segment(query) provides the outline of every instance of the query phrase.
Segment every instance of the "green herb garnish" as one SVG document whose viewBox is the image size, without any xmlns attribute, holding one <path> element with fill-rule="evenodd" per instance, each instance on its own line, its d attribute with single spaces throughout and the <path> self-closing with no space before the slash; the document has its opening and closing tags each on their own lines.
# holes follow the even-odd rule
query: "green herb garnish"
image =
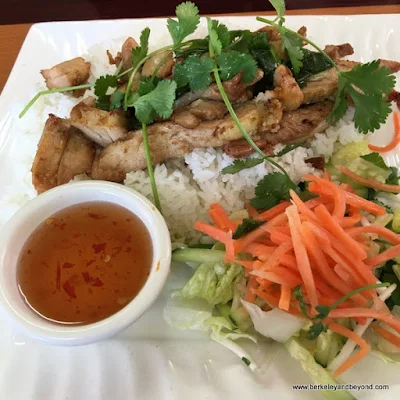
<svg viewBox="0 0 400 400">
<path fill-rule="evenodd" d="M 251 219 L 244 219 L 242 223 L 237 227 L 232 237 L 234 240 L 238 239 L 247 234 L 251 232 L 263 224 L 263 221 L 258 221 Z"/>
</svg>

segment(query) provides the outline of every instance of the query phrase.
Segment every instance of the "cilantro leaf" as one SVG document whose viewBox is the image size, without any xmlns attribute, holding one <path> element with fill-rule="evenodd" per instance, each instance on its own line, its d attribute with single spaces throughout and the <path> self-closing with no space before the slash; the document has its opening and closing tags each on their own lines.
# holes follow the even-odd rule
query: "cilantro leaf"
<svg viewBox="0 0 400 400">
<path fill-rule="evenodd" d="M 123 102 L 125 94 L 124 92 L 117 89 L 112 95 L 111 97 L 110 110 L 118 109 L 122 107 Z"/>
<path fill-rule="evenodd" d="M 309 328 L 307 337 L 309 341 L 310 340 L 315 340 L 322 332 L 326 332 L 328 329 L 328 325 L 324 325 L 321 321 L 315 323 Z"/>
<path fill-rule="evenodd" d="M 302 40 L 297 37 L 296 35 L 289 31 L 285 31 L 284 29 L 280 29 L 281 39 L 282 45 L 282 49 L 287 51 L 293 70 L 295 74 L 299 73 L 301 68 L 303 65 L 302 60 L 304 57 L 304 53 L 302 47 Z"/>
<path fill-rule="evenodd" d="M 152 77 L 148 76 L 141 75 L 139 81 L 137 92 L 139 96 L 143 96 L 151 92 L 155 87 L 158 82 L 154 83 L 156 78 L 153 81 Z"/>
<path fill-rule="evenodd" d="M 385 121 L 391 110 L 390 103 L 386 102 L 384 98 L 394 88 L 395 82 L 395 77 L 391 75 L 391 71 L 385 67 L 380 67 L 379 61 L 376 60 L 369 63 L 356 65 L 351 71 L 339 73 L 339 84 L 336 101 L 329 119 L 334 122 L 342 118 L 347 108 L 346 96 L 350 96 L 355 106 L 354 122 L 356 127 L 360 132 L 365 133 L 372 132 L 380 127 Z"/>
<path fill-rule="evenodd" d="M 231 38 L 230 33 L 226 25 L 222 24 L 218 21 L 216 20 L 212 20 L 212 24 L 213 28 L 217 34 L 220 41 L 223 49 L 225 49 L 231 42 Z"/>
<path fill-rule="evenodd" d="M 222 44 L 218 36 L 218 35 L 217 31 L 213 28 L 213 24 L 211 19 L 209 17 L 207 20 L 208 24 L 209 36 L 209 41 L 214 51 L 217 56 L 221 54 L 222 50 Z"/>
<path fill-rule="evenodd" d="M 301 285 L 299 285 L 294 289 L 293 294 L 293 296 L 299 301 L 299 305 L 301 310 L 303 314 L 306 318 L 310 318 L 307 311 L 307 306 L 309 306 L 309 304 L 305 302 L 304 296 L 303 296 L 301 288 Z"/>
<path fill-rule="evenodd" d="M 232 237 L 234 240 L 238 239 L 262 225 L 263 223 L 262 221 L 258 221 L 251 219 L 244 219 L 242 223 L 237 227 Z"/>
<path fill-rule="evenodd" d="M 286 10 L 285 4 L 284 0 L 269 0 L 269 1 L 276 11 L 279 18 L 283 18 Z"/>
<path fill-rule="evenodd" d="M 173 105 L 175 98 L 176 82 L 171 80 L 161 80 L 154 90 L 136 99 L 133 104 L 135 111 L 136 118 L 143 124 L 149 124 L 154 121 L 154 119 L 157 115 L 164 119 L 166 119 L 170 117 L 173 111 Z"/>
<path fill-rule="evenodd" d="M 213 61 L 209 58 L 204 56 L 200 58 L 192 55 L 190 55 L 184 62 L 175 66 L 174 71 L 174 79 L 176 82 L 178 87 L 185 87 L 187 84 L 193 92 L 198 90 L 207 88 L 211 84 L 212 80 L 211 73 L 214 66 Z"/>
<path fill-rule="evenodd" d="M 251 82 L 255 78 L 257 71 L 257 65 L 254 59 L 250 55 L 246 54 L 239 53 L 233 50 L 230 50 L 219 55 L 218 60 L 218 64 L 220 68 L 221 76 L 222 80 L 226 81 L 231 79 L 239 73 L 243 71 L 242 81 L 247 83 Z"/>
<path fill-rule="evenodd" d="M 278 172 L 274 172 L 266 175 L 261 181 L 259 181 L 256 187 L 255 192 L 256 197 L 249 202 L 254 207 L 258 209 L 267 209 L 272 207 L 277 204 L 282 200 L 290 200 L 290 195 L 289 191 L 293 190 L 298 193 L 299 188 L 292 182 L 288 176 Z"/>
<path fill-rule="evenodd" d="M 400 176 L 399 178 L 398 173 L 398 169 L 395 167 L 389 167 L 390 171 L 391 169 L 391 173 L 389 176 L 386 181 L 387 184 L 396 185 L 399 183 Z"/>
<path fill-rule="evenodd" d="M 141 61 L 146 57 L 148 53 L 148 48 L 150 31 L 151 30 L 147 27 L 142 30 L 140 38 L 140 46 L 136 46 L 138 47 L 132 49 L 132 63 L 134 67 L 138 65 L 140 61 Z"/>
<path fill-rule="evenodd" d="M 174 45 L 180 44 L 187 36 L 193 33 L 196 29 L 200 21 L 199 11 L 197 7 L 194 3 L 190 2 L 186 2 L 179 4 L 176 8 L 176 14 L 178 21 L 168 18 L 167 23 L 169 32 L 173 40 Z"/>
<path fill-rule="evenodd" d="M 96 108 L 107 111 L 111 110 L 110 109 L 110 101 L 111 95 L 102 95 L 104 96 L 99 96 L 96 101 Z"/>
<path fill-rule="evenodd" d="M 242 360 L 248 367 L 251 363 L 251 361 L 245 357 L 242 357 Z"/>
<path fill-rule="evenodd" d="M 98 78 L 95 83 L 94 92 L 96 96 L 101 97 L 99 96 L 104 96 L 106 95 L 109 88 L 112 87 L 112 88 L 117 86 L 117 82 L 118 80 L 117 76 L 113 75 L 106 75 Z"/>
<path fill-rule="evenodd" d="M 384 169 L 384 170 L 388 170 L 390 169 L 386 164 L 382 157 L 379 153 L 374 152 L 363 156 L 360 157 L 367 161 L 372 163 L 378 167 Z"/>
<path fill-rule="evenodd" d="M 285 146 L 282 150 L 278 152 L 274 155 L 268 157 L 281 157 L 286 154 L 292 151 L 301 145 L 299 144 L 293 144 Z"/>
<path fill-rule="evenodd" d="M 234 160 L 234 162 L 230 165 L 222 169 L 221 173 L 224 174 L 234 174 L 239 172 L 242 170 L 251 168 L 260 164 L 264 161 L 262 158 L 248 158 L 244 160 Z"/>
</svg>

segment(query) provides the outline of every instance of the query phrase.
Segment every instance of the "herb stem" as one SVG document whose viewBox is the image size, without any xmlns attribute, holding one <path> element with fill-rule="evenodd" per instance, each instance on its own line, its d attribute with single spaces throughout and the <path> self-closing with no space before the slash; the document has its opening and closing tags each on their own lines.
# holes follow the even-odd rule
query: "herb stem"
<svg viewBox="0 0 400 400">
<path fill-rule="evenodd" d="M 25 107 L 21 112 L 19 115 L 19 118 L 22 118 L 33 104 L 43 95 L 58 93 L 60 93 L 74 90 L 83 89 L 89 88 L 93 86 L 93 84 L 85 84 L 76 86 L 69 87 L 59 88 L 41 91 L 36 94 Z"/>
<path fill-rule="evenodd" d="M 159 211 L 162 212 L 161 207 L 158 191 L 155 179 L 153 167 L 151 159 L 151 155 L 149 145 L 147 130 L 147 125 L 143 123 L 142 124 L 142 130 L 144 149 L 146 157 L 146 161 L 149 175 L 150 182 L 155 203 L 156 206 Z"/>
<path fill-rule="evenodd" d="M 275 21 L 272 21 L 262 17 L 256 17 L 256 20 L 260 21 L 273 26 L 277 28 L 279 30 L 283 29 L 309 44 L 322 54 L 327 61 L 339 72 L 342 72 L 332 58 L 327 55 L 321 48 L 312 41 L 305 37 L 301 35 L 297 32 L 290 29 L 286 27 L 283 27 L 282 24 L 276 24 Z"/>
<path fill-rule="evenodd" d="M 390 284 L 388 283 L 381 283 L 377 284 L 373 284 L 362 287 L 354 290 L 348 293 L 341 298 L 339 299 L 330 306 L 330 311 L 331 311 L 336 308 L 341 304 L 348 300 L 351 297 L 359 293 L 369 290 L 381 288 L 390 286 Z"/>
<path fill-rule="evenodd" d="M 152 75 L 151 79 L 151 83 L 153 83 L 155 78 L 157 75 L 161 67 L 165 62 L 167 58 L 171 53 L 174 50 L 172 49 L 171 51 L 167 51 L 166 53 L 159 62 L 156 67 Z"/>
</svg>

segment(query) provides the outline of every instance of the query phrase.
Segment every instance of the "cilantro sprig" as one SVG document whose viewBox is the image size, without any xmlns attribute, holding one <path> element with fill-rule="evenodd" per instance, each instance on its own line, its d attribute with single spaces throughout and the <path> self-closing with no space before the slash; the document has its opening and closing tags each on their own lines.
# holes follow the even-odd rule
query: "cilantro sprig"
<svg viewBox="0 0 400 400">
<path fill-rule="evenodd" d="M 331 113 L 328 117 L 329 122 L 333 123 L 342 118 L 347 109 L 347 98 L 351 98 L 355 107 L 354 122 L 357 129 L 363 133 L 374 132 L 386 119 L 391 110 L 391 105 L 387 102 L 385 98 L 395 86 L 395 79 L 388 68 L 379 66 L 379 61 L 358 65 L 350 71 L 346 72 L 341 71 L 332 58 L 327 55 L 322 49 L 311 40 L 288 28 L 284 24 L 285 5 L 284 0 L 269 0 L 277 12 L 277 18 L 273 21 L 262 17 L 257 17 L 257 20 L 275 27 L 279 30 L 281 37 L 282 49 L 286 50 L 295 73 L 299 72 L 302 65 L 302 61 L 305 54 L 301 43 L 306 42 L 322 54 L 330 65 L 337 70 L 338 78 L 338 88 L 335 102 Z"/>
<path fill-rule="evenodd" d="M 309 315 L 308 308 L 311 306 L 305 300 L 301 289 L 301 285 L 296 287 L 293 293 L 294 297 L 299 301 L 299 305 L 300 309 L 305 317 L 312 320 L 313 323 L 309 329 L 307 336 L 309 340 L 315 340 L 322 332 L 326 332 L 330 326 L 323 321 L 328 317 L 330 312 L 335 309 L 346 301 L 353 296 L 364 291 L 376 289 L 390 286 L 390 283 L 379 283 L 365 286 L 351 291 L 335 302 L 331 306 L 321 305 L 316 306 L 315 309 L 318 313 L 314 318 Z"/>
</svg>

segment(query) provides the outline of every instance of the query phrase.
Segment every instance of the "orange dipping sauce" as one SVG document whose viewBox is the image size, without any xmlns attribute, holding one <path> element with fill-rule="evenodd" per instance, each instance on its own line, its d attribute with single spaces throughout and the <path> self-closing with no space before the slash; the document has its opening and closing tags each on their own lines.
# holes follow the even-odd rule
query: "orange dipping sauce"
<svg viewBox="0 0 400 400">
<path fill-rule="evenodd" d="M 153 259 L 153 250 L 150 234 L 141 220 L 129 210 L 115 204 L 106 202 L 88 202 L 69 207 L 53 215 L 41 224 L 32 234 L 24 245 L 18 261 L 17 272 L 17 280 L 21 294 L 32 310 L 45 318 L 60 324 L 87 324 L 97 322 L 118 312 L 136 296 L 143 286 L 149 275 Z"/>
</svg>

